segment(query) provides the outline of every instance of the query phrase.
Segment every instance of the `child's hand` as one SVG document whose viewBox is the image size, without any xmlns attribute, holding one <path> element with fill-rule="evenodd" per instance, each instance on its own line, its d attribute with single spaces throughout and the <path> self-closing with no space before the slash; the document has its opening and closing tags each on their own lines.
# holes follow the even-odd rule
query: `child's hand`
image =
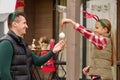
<svg viewBox="0 0 120 80">
<path fill-rule="evenodd" d="M 71 22 L 73 20 L 69 19 L 65 19 L 67 18 L 63 19 L 62 20 L 62 24 Z"/>
<path fill-rule="evenodd" d="M 63 27 L 65 23 L 70 23 L 74 26 L 72 27 L 75 27 L 77 23 L 74 21 L 70 19 L 63 19 L 61 23 L 62 28 Z"/>
<path fill-rule="evenodd" d="M 62 28 L 63 27 L 65 23 L 70 23 L 72 21 L 69 19 L 62 19 L 61 24 Z"/>
<path fill-rule="evenodd" d="M 90 66 L 86 66 L 88 67 L 83 68 L 83 72 L 85 75 L 89 72 Z"/>
</svg>

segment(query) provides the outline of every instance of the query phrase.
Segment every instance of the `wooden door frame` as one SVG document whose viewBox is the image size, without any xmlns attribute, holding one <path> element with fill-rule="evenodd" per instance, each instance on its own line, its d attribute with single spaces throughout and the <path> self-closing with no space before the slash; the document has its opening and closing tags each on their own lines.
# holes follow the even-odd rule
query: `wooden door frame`
<svg viewBox="0 0 120 80">
<path fill-rule="evenodd" d="M 117 80 L 120 80 L 120 61 L 119 63 L 120 59 L 120 44 L 119 46 L 120 42 L 120 30 L 119 32 L 120 28 L 120 7 L 119 9 L 120 5 L 120 0 L 117 0 L 117 41 L 116 48 L 117 56 L 116 54 L 117 58 Z"/>
</svg>

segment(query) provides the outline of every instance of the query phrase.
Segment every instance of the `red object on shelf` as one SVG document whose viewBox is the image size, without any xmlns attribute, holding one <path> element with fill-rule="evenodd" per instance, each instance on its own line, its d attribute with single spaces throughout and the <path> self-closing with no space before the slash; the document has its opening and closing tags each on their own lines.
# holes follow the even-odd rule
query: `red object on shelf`
<svg viewBox="0 0 120 80">
<path fill-rule="evenodd" d="M 50 44 L 50 49 L 51 51 L 54 47 L 55 43 L 54 39 L 51 39 Z"/>
<path fill-rule="evenodd" d="M 54 72 L 55 70 L 55 68 L 53 58 L 50 58 L 42 67 L 41 65 L 42 71 L 43 72 Z M 42 50 L 44 51 L 41 51 L 40 55 L 42 56 L 47 54 L 49 52 L 46 50 Z"/>
</svg>

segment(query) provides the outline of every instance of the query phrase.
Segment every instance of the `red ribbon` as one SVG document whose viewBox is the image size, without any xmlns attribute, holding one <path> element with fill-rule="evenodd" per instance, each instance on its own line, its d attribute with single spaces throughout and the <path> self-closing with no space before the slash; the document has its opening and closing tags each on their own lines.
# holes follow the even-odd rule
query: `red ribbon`
<svg viewBox="0 0 120 80">
<path fill-rule="evenodd" d="M 82 10 L 84 11 L 82 12 L 87 14 L 83 17 L 88 18 L 92 18 L 96 20 L 97 22 L 99 19 L 99 17 L 97 15 L 88 13 L 86 10 Z"/>
</svg>

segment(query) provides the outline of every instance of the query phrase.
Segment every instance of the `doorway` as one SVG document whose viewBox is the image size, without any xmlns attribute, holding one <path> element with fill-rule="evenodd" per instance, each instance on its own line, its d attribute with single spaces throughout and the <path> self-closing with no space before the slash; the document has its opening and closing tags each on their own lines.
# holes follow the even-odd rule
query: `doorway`
<svg viewBox="0 0 120 80">
<path fill-rule="evenodd" d="M 25 10 L 26 15 L 28 23 L 29 28 L 25 37 L 26 41 L 27 39 L 28 44 L 31 44 L 32 43 L 32 39 L 36 39 L 36 42 L 40 37 L 45 36 L 49 38 L 52 38 L 53 36 L 53 0 L 26 0 L 24 1 L 26 5 Z"/>
</svg>

